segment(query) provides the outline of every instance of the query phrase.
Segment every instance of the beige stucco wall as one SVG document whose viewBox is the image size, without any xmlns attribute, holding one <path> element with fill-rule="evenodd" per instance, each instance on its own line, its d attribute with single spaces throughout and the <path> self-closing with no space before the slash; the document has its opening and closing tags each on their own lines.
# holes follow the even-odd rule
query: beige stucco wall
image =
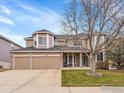
<svg viewBox="0 0 124 93">
<path fill-rule="evenodd" d="M 58 46 L 66 46 L 66 42 L 64 41 L 58 41 Z"/>
<path fill-rule="evenodd" d="M 67 46 L 67 42 L 66 39 L 55 39 L 54 41 L 54 45 L 57 46 Z"/>
<path fill-rule="evenodd" d="M 73 40 L 69 39 L 67 42 L 67 46 L 71 47 L 75 44 L 73 44 Z"/>
<path fill-rule="evenodd" d="M 82 44 L 85 48 L 89 48 L 89 40 L 85 39 L 82 39 L 78 38 L 74 40 L 70 38 L 70 39 L 67 40 L 63 39 L 55 39 L 55 45 L 60 46 L 66 46 L 73 47 L 74 46 L 74 42 L 77 42 L 75 41 L 80 42 L 82 43 Z"/>
</svg>

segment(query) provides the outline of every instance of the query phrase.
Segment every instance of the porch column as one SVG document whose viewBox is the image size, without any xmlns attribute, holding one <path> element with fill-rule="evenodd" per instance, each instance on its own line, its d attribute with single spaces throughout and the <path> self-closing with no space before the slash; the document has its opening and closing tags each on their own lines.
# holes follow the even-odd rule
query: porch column
<svg viewBox="0 0 124 93">
<path fill-rule="evenodd" d="M 72 67 L 74 67 L 74 53 L 72 53 Z"/>
<path fill-rule="evenodd" d="M 67 53 L 67 68 L 69 65 L 69 53 Z"/>
<path fill-rule="evenodd" d="M 80 67 L 82 67 L 82 53 L 80 53 Z"/>
<path fill-rule="evenodd" d="M 47 34 L 47 48 L 49 48 L 49 34 Z"/>
<path fill-rule="evenodd" d="M 103 63 L 106 59 L 106 54 L 104 50 L 103 53 Z"/>
</svg>

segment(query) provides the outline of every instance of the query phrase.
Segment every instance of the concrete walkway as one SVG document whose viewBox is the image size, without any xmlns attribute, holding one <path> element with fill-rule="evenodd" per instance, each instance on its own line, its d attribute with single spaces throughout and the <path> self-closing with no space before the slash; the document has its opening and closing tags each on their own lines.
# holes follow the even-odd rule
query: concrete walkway
<svg viewBox="0 0 124 93">
<path fill-rule="evenodd" d="M 52 70 L 14 70 L 3 72 L 0 73 L 0 93 L 124 93 L 124 87 L 104 87 L 106 86 L 100 87 L 61 87 L 61 71 L 59 70 L 55 70 L 56 69 Z"/>
</svg>

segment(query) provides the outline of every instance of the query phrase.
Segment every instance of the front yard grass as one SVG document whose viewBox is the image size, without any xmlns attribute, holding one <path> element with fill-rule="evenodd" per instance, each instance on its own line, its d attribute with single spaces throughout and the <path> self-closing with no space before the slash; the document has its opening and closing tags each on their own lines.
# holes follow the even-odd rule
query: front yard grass
<svg viewBox="0 0 124 93">
<path fill-rule="evenodd" d="M 69 87 L 73 87 L 88 86 L 124 86 L 124 72 L 116 72 L 104 70 L 99 70 L 97 71 L 103 74 L 103 75 L 104 76 L 99 78 L 91 76 L 87 76 L 86 74 L 88 70 L 62 70 L 62 86 L 67 87 L 67 86 Z"/>
</svg>

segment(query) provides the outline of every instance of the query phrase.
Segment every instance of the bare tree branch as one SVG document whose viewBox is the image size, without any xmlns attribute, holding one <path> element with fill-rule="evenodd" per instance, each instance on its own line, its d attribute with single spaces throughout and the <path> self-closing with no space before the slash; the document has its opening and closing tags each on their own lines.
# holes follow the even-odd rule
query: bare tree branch
<svg viewBox="0 0 124 93">
<path fill-rule="evenodd" d="M 90 55 L 88 54 L 86 50 L 85 53 L 87 56 L 93 67 L 92 68 L 92 72 L 95 72 L 95 65 L 93 65 L 97 62 L 94 62 L 94 58 L 99 52 L 104 51 L 110 48 L 118 35 L 123 31 L 124 27 L 124 0 L 72 0 L 70 4 L 68 5 L 66 10 L 65 10 L 63 26 L 67 29 L 69 33 L 78 34 L 76 33 L 82 32 L 86 34 L 87 34 L 87 39 L 89 42 L 89 47 Z M 83 48 L 87 48 L 83 45 L 82 46 Z"/>
</svg>

